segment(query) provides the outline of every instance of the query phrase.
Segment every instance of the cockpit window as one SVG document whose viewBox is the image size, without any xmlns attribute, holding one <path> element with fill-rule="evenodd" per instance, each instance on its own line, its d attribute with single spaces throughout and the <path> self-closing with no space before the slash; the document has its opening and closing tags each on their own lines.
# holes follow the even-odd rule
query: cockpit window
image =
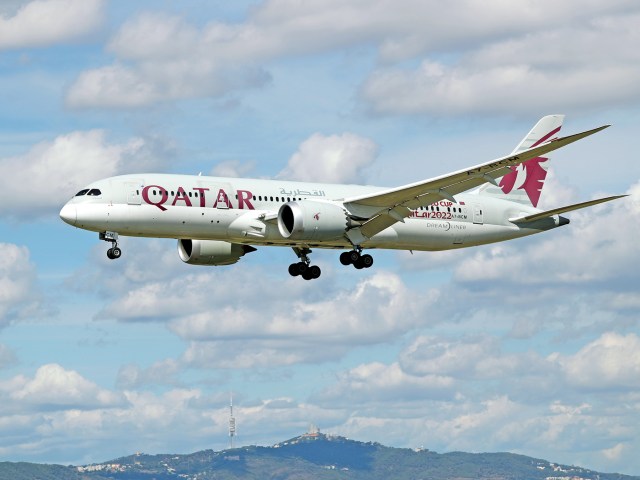
<svg viewBox="0 0 640 480">
<path fill-rule="evenodd" d="M 86 195 L 89 191 L 89 189 L 84 189 L 80 191 L 74 196 L 81 196 Z"/>
<path fill-rule="evenodd" d="M 98 189 L 92 189 L 88 191 L 87 195 L 92 196 L 97 196 L 101 195 L 101 191 Z"/>
</svg>

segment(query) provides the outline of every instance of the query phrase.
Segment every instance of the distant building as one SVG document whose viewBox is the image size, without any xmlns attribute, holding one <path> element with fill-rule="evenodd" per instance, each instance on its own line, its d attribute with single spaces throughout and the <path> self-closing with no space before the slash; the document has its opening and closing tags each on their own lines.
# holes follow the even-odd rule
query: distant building
<svg viewBox="0 0 640 480">
<path fill-rule="evenodd" d="M 320 429 L 314 424 L 310 424 L 308 431 L 304 434 L 301 436 L 306 437 L 316 437 L 320 436 Z"/>
</svg>

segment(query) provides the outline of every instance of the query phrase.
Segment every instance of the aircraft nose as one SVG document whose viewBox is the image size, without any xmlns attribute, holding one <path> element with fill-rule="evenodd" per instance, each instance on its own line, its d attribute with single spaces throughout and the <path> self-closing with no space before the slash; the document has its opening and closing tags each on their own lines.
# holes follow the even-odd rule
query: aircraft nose
<svg viewBox="0 0 640 480">
<path fill-rule="evenodd" d="M 77 218 L 77 211 L 75 205 L 65 204 L 61 210 L 59 214 L 60 218 L 65 222 L 71 225 L 75 225 Z"/>
</svg>

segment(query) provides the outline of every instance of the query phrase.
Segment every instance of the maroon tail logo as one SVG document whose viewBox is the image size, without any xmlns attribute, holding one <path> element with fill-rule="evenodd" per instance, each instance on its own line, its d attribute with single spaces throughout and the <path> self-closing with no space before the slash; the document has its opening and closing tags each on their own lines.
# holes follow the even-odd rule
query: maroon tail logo
<svg viewBox="0 0 640 480">
<path fill-rule="evenodd" d="M 511 172 L 505 175 L 500 181 L 499 186 L 505 194 L 510 193 L 515 187 L 519 177 L 525 179 L 516 187 L 525 191 L 532 205 L 536 208 L 539 201 L 543 185 L 547 174 L 547 170 L 542 164 L 549 159 L 545 157 L 537 157 L 524 162 L 518 166 L 510 166 Z M 549 140 L 560 131 L 560 127 L 558 127 L 542 137 L 528 148 L 533 148 Z M 525 175 L 517 175 L 522 171 Z"/>
<path fill-rule="evenodd" d="M 524 171 L 525 177 L 524 181 L 517 188 L 525 191 L 534 207 L 536 207 L 539 201 L 543 185 L 546 178 L 547 172 L 541 164 L 549 160 L 544 157 L 536 157 L 525 162 L 520 166 Z M 505 194 L 510 193 L 514 188 L 518 178 L 519 166 L 511 166 L 511 171 L 501 179 L 499 186 Z"/>
<path fill-rule="evenodd" d="M 317 221 L 319 221 L 320 217 L 320 212 L 319 212 L 317 213 L 312 217 Z"/>
</svg>

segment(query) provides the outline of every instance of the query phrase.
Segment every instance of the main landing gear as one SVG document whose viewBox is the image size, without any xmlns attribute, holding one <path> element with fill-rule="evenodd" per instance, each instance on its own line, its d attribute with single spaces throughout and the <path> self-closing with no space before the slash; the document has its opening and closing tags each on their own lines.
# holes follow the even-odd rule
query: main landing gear
<svg viewBox="0 0 640 480">
<path fill-rule="evenodd" d="M 308 256 L 311 252 L 311 250 L 307 248 L 300 248 L 294 247 L 293 249 L 297 256 L 299 257 L 300 261 L 296 263 L 293 263 L 289 266 L 288 271 L 291 276 L 300 276 L 306 280 L 310 280 L 319 278 L 321 274 L 321 269 L 316 265 L 311 265 L 310 260 Z"/>
<path fill-rule="evenodd" d="M 114 232 L 100 232 L 99 235 L 100 240 L 111 242 L 112 247 L 107 250 L 107 257 L 110 259 L 117 259 L 121 257 L 122 253 L 121 249 L 118 246 L 117 239 L 118 241 L 118 233 Z"/>
<path fill-rule="evenodd" d="M 349 265 L 353 265 L 357 269 L 370 268 L 373 264 L 373 257 L 368 254 L 362 254 L 362 248 L 357 248 L 351 251 L 341 253 L 340 257 L 340 262 L 345 266 Z"/>
</svg>

